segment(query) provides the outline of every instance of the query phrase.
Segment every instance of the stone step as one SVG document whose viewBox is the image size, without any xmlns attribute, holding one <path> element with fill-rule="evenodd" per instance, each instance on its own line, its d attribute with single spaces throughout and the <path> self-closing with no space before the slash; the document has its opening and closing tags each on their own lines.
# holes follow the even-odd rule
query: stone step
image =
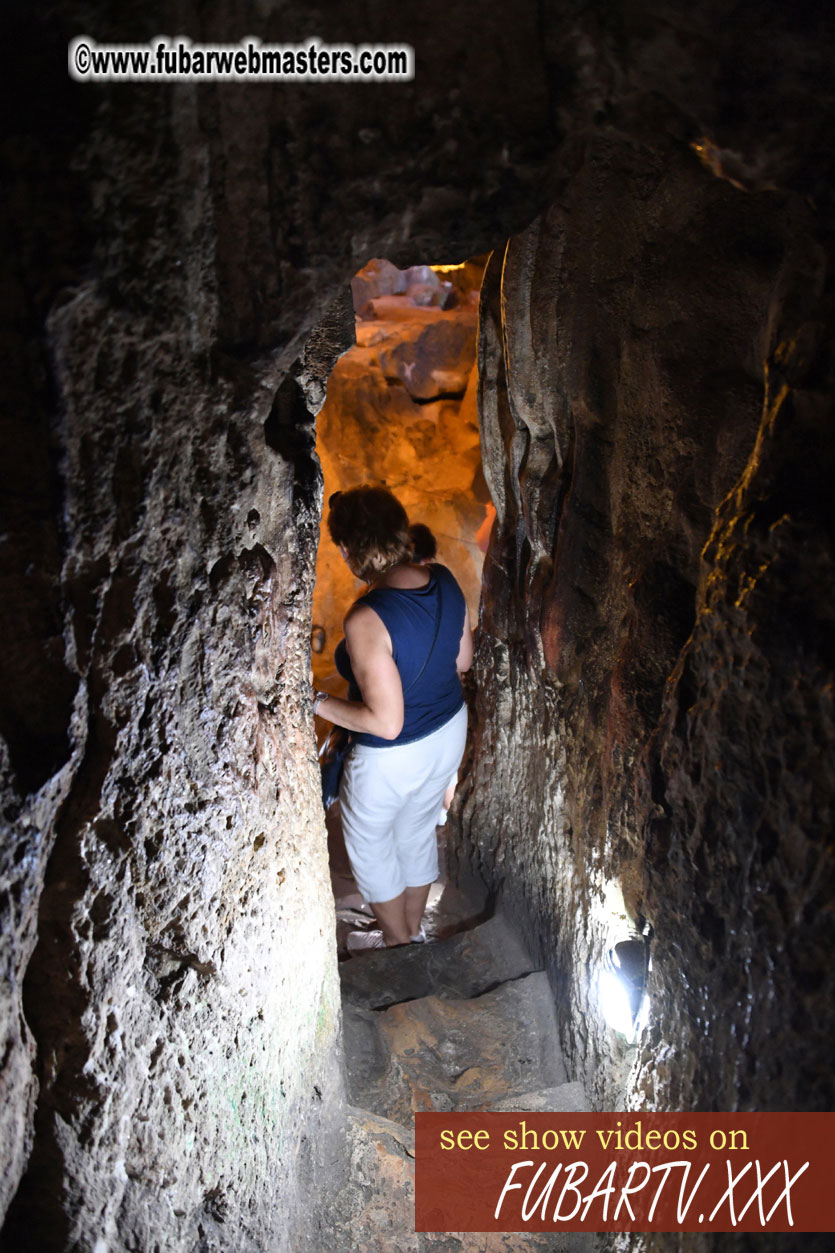
<svg viewBox="0 0 835 1253">
<path fill-rule="evenodd" d="M 343 1253 L 427 1253 L 533 1253 L 592 1253 L 595 1235 L 560 1232 L 415 1232 L 415 1137 L 401 1125 L 361 1109 L 349 1110 L 346 1139 L 351 1168 L 344 1188 L 333 1198 L 326 1225 L 327 1241 L 322 1247 Z"/>
<path fill-rule="evenodd" d="M 550 1113 L 555 1112 L 589 1112 L 589 1107 L 582 1083 L 572 1081 L 555 1086 L 521 1094 L 517 1096 L 510 1096 L 498 1101 L 490 1107 L 492 1111 L 509 1113 L 520 1112 Z"/>
<path fill-rule="evenodd" d="M 442 998 L 468 999 L 482 994 L 506 982 L 531 973 L 536 969 L 521 942 L 502 918 L 497 916 L 468 931 L 461 932 L 448 939 L 423 945 L 416 944 L 365 953 L 339 964 L 343 1002 L 368 1009 L 377 1009 L 432 995 Z"/>
<path fill-rule="evenodd" d="M 332 1202 L 332 1211 L 327 1224 L 327 1243 L 322 1246 L 340 1253 L 451 1253 L 573 1253 L 592 1253 L 596 1239 L 592 1234 L 569 1233 L 481 1233 L 462 1232 L 420 1233 L 414 1231 L 414 1135 L 401 1126 L 387 1119 L 356 1109 L 349 1112 L 347 1137 L 350 1159 L 350 1174 L 345 1186 Z"/>
<path fill-rule="evenodd" d="M 395 1004 L 384 1010 L 373 1011 L 347 1002 L 343 1005 L 345 1050 L 350 1098 L 354 1104 L 410 1127 L 417 1110 L 490 1110 L 502 1101 L 526 1098 L 531 1093 L 567 1084 L 567 1077 L 559 1048 L 554 1004 L 545 973 L 535 971 L 472 999 L 447 999 L 434 995 Z"/>
</svg>

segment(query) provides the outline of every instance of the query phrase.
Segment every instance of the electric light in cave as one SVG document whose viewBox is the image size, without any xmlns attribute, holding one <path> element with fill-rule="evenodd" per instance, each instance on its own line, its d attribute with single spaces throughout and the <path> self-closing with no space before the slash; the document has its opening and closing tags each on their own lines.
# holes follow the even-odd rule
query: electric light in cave
<svg viewBox="0 0 835 1253">
<path fill-rule="evenodd" d="M 598 976 L 598 1001 L 601 1012 L 608 1025 L 626 1037 L 631 1044 L 647 1021 L 649 1010 L 649 999 L 646 989 L 648 973 L 650 968 L 648 935 L 634 937 L 618 942 L 605 955 L 603 967 Z"/>
</svg>

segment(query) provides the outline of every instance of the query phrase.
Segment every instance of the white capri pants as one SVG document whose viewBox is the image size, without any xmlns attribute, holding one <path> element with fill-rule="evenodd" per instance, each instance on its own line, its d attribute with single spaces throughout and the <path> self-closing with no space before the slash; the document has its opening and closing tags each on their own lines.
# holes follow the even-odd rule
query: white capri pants
<svg viewBox="0 0 835 1253">
<path fill-rule="evenodd" d="M 407 887 L 418 887 L 433 883 L 438 877 L 437 845 L 435 831 L 443 796 L 460 763 L 464 751 L 467 728 L 467 709 L 464 705 L 447 723 L 423 738 L 406 744 L 378 747 L 355 744 L 350 751 L 341 782 L 339 797 L 345 842 L 355 879 L 365 901 L 386 902 L 399 896 Z"/>
</svg>

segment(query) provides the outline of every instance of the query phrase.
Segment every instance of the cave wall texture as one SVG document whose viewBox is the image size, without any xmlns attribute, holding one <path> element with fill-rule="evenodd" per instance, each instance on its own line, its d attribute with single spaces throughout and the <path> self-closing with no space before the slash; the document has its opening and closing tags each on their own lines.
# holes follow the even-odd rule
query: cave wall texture
<svg viewBox="0 0 835 1253">
<path fill-rule="evenodd" d="M 485 566 L 472 770 L 464 786 L 464 829 L 489 882 L 528 923 L 528 936 L 552 972 L 563 1017 L 564 1046 L 600 1103 L 621 1107 L 626 1056 L 601 1021 L 595 982 L 606 949 L 646 921 L 653 927 L 652 1017 L 624 1098 L 632 1104 L 680 1108 L 828 1108 L 831 1103 L 831 943 L 832 597 L 828 346 L 825 251 L 812 238 L 808 210 L 777 193 L 741 194 L 725 182 L 704 183 L 698 166 L 672 151 L 640 154 L 620 138 L 604 137 L 591 146 L 568 193 L 492 259 L 482 292 L 480 364 L 483 458 L 499 518 Z M 537 753 L 525 749 L 531 725 L 542 729 Z M 514 791 L 528 802 L 509 808 L 499 798 Z"/>
<path fill-rule="evenodd" d="M 814 1108 L 831 1106 L 831 871 L 829 798 L 832 754 L 831 459 L 832 17 L 811 5 L 671 3 L 519 5 L 425 4 L 395 15 L 390 6 L 91 4 L 7 5 L 3 227 L 2 586 L 2 1193 L 7 1247 L 150 1248 L 322 1248 L 313 1192 L 339 1176 L 343 1106 L 332 916 L 307 683 L 311 585 L 322 491 L 313 428 L 330 365 L 353 339 L 347 281 L 373 255 L 407 264 L 493 252 L 483 298 L 480 340 L 485 461 L 500 520 L 485 570 L 473 757 L 462 791 L 456 854 L 516 903 L 554 979 L 568 1054 L 601 1103 L 620 1087 L 626 1061 L 589 1004 L 588 978 L 621 909 L 654 925 L 653 1017 L 627 1088 L 633 1103 Z M 75 85 L 66 76 L 66 41 L 80 33 L 119 42 L 185 32 L 197 40 L 395 40 L 416 46 L 417 78 L 403 85 Z"/>
</svg>

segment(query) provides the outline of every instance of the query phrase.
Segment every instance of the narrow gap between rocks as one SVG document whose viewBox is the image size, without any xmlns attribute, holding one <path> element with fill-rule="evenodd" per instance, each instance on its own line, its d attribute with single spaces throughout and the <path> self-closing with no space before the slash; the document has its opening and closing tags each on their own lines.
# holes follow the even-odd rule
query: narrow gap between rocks
<svg viewBox="0 0 835 1253">
<path fill-rule="evenodd" d="M 481 467 L 478 424 L 476 344 L 479 294 L 485 258 L 454 265 L 416 265 L 402 271 L 382 258 L 369 262 L 352 280 L 357 343 L 338 360 L 329 378 L 327 400 L 317 419 L 317 449 L 324 475 L 324 507 L 313 602 L 312 661 L 316 688 L 344 696 L 347 686 L 333 665 L 334 650 L 341 637 L 343 615 L 362 589 L 326 533 L 327 502 L 332 493 L 365 483 L 385 485 L 402 501 L 411 521 L 428 525 L 438 544 L 438 560 L 452 570 L 466 597 L 471 625 L 477 624 L 482 566 L 494 512 Z M 351 930 L 367 927 L 372 916 L 356 890 L 341 835 L 338 801 L 327 814 L 331 873 L 337 912 L 337 939 L 340 958 L 347 958 L 346 937 Z M 485 901 L 460 892 L 444 878 L 432 888 L 425 926 L 431 939 L 445 935 L 483 915 Z M 317 740 L 321 744 L 329 726 L 317 719 Z"/>
<path fill-rule="evenodd" d="M 576 1111 L 588 1108 L 582 1084 L 571 1081 L 561 1052 L 553 996 L 546 973 L 538 968 L 507 918 L 494 912 L 485 888 L 459 886 L 446 872 L 444 826 L 437 827 L 441 876 L 431 890 L 424 924 L 428 942 L 350 956 L 346 943 L 350 932 L 371 930 L 377 925 L 352 876 L 336 800 L 327 811 L 329 857 L 336 912 L 342 1000 L 345 1065 L 355 1142 L 371 1163 L 361 1182 L 347 1185 L 358 1195 L 339 1204 L 359 1213 L 354 1230 L 363 1230 L 362 1215 L 391 1207 L 390 1172 L 404 1174 L 404 1194 L 412 1194 L 408 1167 L 416 1110 Z M 347 689 L 332 663 L 345 612 L 361 590 L 326 531 L 327 502 L 334 492 L 367 483 L 387 486 L 403 502 L 411 521 L 427 524 L 438 542 L 438 559 L 452 570 L 465 592 L 471 624 L 477 625 L 483 558 L 495 514 L 482 472 L 478 430 L 476 336 L 482 259 L 454 267 L 415 266 L 405 272 L 379 259 L 368 264 L 352 281 L 358 343 L 338 361 L 329 379 L 327 400 L 317 419 L 317 449 L 324 472 L 324 507 L 313 604 L 312 655 L 315 687 L 342 696 Z M 538 1248 L 537 1239 L 519 1234 L 507 1247 Z M 331 725 L 317 718 L 317 740 L 321 744 Z M 462 1247 L 483 1248 L 481 1235 Z"/>
</svg>

